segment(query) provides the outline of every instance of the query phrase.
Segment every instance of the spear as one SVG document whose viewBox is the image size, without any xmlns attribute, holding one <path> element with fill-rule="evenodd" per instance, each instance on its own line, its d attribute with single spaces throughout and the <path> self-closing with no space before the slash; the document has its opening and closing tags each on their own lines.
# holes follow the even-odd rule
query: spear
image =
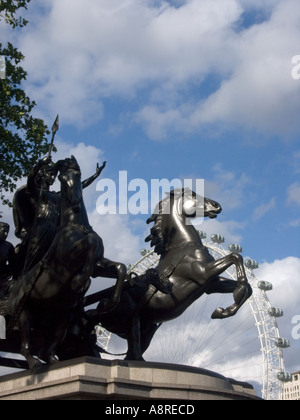
<svg viewBox="0 0 300 420">
<path fill-rule="evenodd" d="M 51 157 L 52 151 L 53 149 L 55 136 L 57 132 L 59 129 L 59 115 L 57 115 L 56 119 L 52 127 L 52 137 L 50 146 L 47 158 L 50 159 Z"/>
</svg>

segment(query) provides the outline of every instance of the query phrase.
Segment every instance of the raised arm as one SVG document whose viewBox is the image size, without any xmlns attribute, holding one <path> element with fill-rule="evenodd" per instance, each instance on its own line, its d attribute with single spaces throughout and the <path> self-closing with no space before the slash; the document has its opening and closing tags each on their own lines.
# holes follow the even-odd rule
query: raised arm
<svg viewBox="0 0 300 420">
<path fill-rule="evenodd" d="M 84 189 L 91 185 L 101 174 L 103 170 L 106 166 L 107 162 L 104 162 L 102 166 L 100 168 L 98 163 L 97 162 L 96 172 L 93 176 L 82 182 L 82 188 Z"/>
</svg>

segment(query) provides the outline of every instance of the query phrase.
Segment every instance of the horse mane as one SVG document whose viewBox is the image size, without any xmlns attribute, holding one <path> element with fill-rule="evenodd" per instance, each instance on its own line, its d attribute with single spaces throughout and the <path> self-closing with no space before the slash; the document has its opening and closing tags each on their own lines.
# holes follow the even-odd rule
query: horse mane
<svg viewBox="0 0 300 420">
<path fill-rule="evenodd" d="M 154 251 L 159 255 L 163 255 L 166 251 L 165 246 L 165 242 L 163 234 L 162 223 L 163 219 L 163 215 L 167 214 L 166 209 L 170 210 L 170 202 L 172 198 L 174 199 L 178 196 L 183 194 L 184 189 L 175 189 L 166 194 L 166 197 L 161 201 L 159 203 L 156 207 L 151 217 L 147 221 L 147 225 L 154 222 L 154 226 L 151 229 L 151 233 L 145 240 L 145 242 L 151 242 L 151 247 L 154 247 Z"/>
</svg>

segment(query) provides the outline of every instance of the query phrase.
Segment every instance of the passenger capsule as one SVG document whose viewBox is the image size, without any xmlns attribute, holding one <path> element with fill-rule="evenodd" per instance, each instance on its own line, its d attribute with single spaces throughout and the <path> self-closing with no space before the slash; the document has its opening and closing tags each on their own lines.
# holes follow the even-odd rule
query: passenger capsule
<svg viewBox="0 0 300 420">
<path fill-rule="evenodd" d="M 275 339 L 275 343 L 276 347 L 283 349 L 285 349 L 290 347 L 290 343 L 289 340 L 282 338 L 277 338 L 279 339 Z"/>
<path fill-rule="evenodd" d="M 247 268 L 254 270 L 254 269 L 258 269 L 259 267 L 259 265 L 257 261 L 250 259 L 245 260 L 245 263 L 244 263 Z"/>
<path fill-rule="evenodd" d="M 264 291 L 269 291 L 273 290 L 273 285 L 269 282 L 264 281 L 260 281 L 259 283 L 258 281 L 258 288 Z"/>
<path fill-rule="evenodd" d="M 231 244 L 231 246 L 230 244 L 228 248 L 229 250 L 230 251 L 236 253 L 242 253 L 243 251 L 242 247 L 240 245 L 236 244 Z"/>
<path fill-rule="evenodd" d="M 225 238 L 221 235 L 217 234 L 213 234 L 211 237 L 212 242 L 219 244 L 221 244 L 225 242 Z"/>
<path fill-rule="evenodd" d="M 277 374 L 277 378 L 279 381 L 287 383 L 287 382 L 291 382 L 292 380 L 292 375 L 289 373 L 282 371 Z"/>
<path fill-rule="evenodd" d="M 206 232 L 202 231 L 198 231 L 199 235 L 201 239 L 206 239 L 207 237 L 207 236 Z"/>
<path fill-rule="evenodd" d="M 278 308 L 273 307 L 268 310 L 269 315 L 273 317 L 278 318 L 282 317 L 284 314 L 283 315 L 283 310 L 279 308 Z"/>
</svg>

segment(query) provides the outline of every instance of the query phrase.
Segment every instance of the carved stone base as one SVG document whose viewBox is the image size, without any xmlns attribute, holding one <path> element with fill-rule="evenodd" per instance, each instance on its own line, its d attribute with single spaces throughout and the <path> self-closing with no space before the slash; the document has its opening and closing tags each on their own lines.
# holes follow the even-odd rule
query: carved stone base
<svg viewBox="0 0 300 420">
<path fill-rule="evenodd" d="M 0 378 L 0 400 L 153 400 L 177 400 L 181 401 L 202 400 L 253 400 L 258 399 L 252 385 L 231 381 L 222 376 L 210 371 L 186 366 L 155 363 L 98 360 L 93 358 L 81 358 L 71 361 L 58 363 L 49 369 L 45 369 L 35 373 L 28 371 L 5 376 Z"/>
</svg>

